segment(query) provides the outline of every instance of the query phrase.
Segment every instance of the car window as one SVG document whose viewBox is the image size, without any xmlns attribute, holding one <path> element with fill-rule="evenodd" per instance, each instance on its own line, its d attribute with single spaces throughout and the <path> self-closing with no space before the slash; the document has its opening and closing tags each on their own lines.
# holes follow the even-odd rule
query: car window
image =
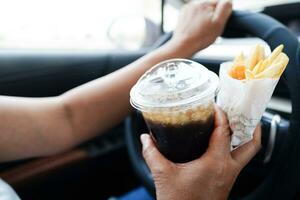
<svg viewBox="0 0 300 200">
<path fill-rule="evenodd" d="M 250 0 L 252 1 L 246 0 L 233 0 L 235 10 L 236 9 L 251 9 L 255 10 L 258 9 L 258 10 L 263 8 L 264 7 L 274 5 L 283 4 L 288 3 L 299 2 L 299 0 L 262 0 Z"/>
<path fill-rule="evenodd" d="M 250 0 L 232 0 L 233 4 L 233 9 L 236 10 L 250 10 L 259 11 L 263 9 L 264 7 L 274 5 L 289 3 L 300 2 L 300 0 Z M 167 32 L 173 30 L 176 24 L 176 23 L 181 5 L 182 6 L 186 3 L 190 2 L 191 1 L 198 1 L 196 0 L 166 0 L 165 6 L 164 21 L 164 30 Z"/>
<path fill-rule="evenodd" d="M 159 33 L 160 15 L 160 0 L 79 0 L 75 1 L 71 0 L 8 0 L 0 0 L 0 49 L 105 49 L 138 49 L 149 44 L 154 41 Z M 149 29 L 152 34 L 150 38 L 149 34 Z"/>
</svg>

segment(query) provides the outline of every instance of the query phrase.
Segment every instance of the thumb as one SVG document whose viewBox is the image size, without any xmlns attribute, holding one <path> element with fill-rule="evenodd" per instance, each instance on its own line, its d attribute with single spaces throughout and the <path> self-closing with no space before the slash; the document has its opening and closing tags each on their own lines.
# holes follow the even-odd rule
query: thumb
<svg viewBox="0 0 300 200">
<path fill-rule="evenodd" d="M 143 156 L 146 162 L 152 173 L 160 173 L 164 171 L 165 171 L 166 168 L 170 166 L 171 162 L 164 157 L 158 150 L 155 145 L 149 134 L 142 134 L 140 138 L 142 143 L 143 149 Z"/>
<path fill-rule="evenodd" d="M 215 128 L 211 136 L 208 149 L 207 152 L 209 152 L 222 157 L 230 153 L 230 144 L 231 136 L 227 118 L 224 112 L 216 105 L 215 106 Z"/>
</svg>

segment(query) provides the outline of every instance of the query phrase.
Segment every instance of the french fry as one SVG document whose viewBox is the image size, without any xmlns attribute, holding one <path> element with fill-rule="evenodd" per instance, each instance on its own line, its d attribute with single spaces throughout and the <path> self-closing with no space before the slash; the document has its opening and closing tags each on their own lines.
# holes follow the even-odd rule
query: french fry
<svg viewBox="0 0 300 200">
<path fill-rule="evenodd" d="M 245 77 L 244 73 L 245 69 L 245 57 L 243 53 L 240 53 L 234 60 L 233 65 L 229 72 L 229 75 L 233 78 L 240 80 L 244 79 Z"/>
<path fill-rule="evenodd" d="M 275 48 L 271 54 L 268 59 L 268 65 L 270 66 L 277 57 L 282 51 L 284 47 L 285 46 L 281 44 L 280 46 L 279 44 L 279 46 Z"/>
<path fill-rule="evenodd" d="M 252 49 L 250 53 L 250 55 L 246 62 L 246 68 L 252 70 L 253 70 L 253 69 L 257 63 L 258 58 L 259 46 L 260 45 L 257 45 L 253 48 Z"/>
<path fill-rule="evenodd" d="M 285 54 L 281 52 L 275 59 L 271 64 L 271 65 L 282 61 L 288 59 L 286 55 L 287 54 Z"/>
<path fill-rule="evenodd" d="M 287 65 L 288 65 L 289 59 L 287 55 L 283 53 L 282 53 L 280 62 L 281 64 L 281 68 L 278 73 L 274 78 L 280 77 L 284 71 Z"/>
<path fill-rule="evenodd" d="M 257 64 L 252 71 L 254 75 L 255 74 L 258 74 L 260 69 L 261 69 L 262 63 L 263 65 L 263 60 L 260 60 Z"/>
<path fill-rule="evenodd" d="M 245 79 L 245 68 L 246 70 L 245 66 L 234 66 L 236 67 L 232 67 L 229 72 L 229 74 L 232 78 L 236 79 L 241 80 Z"/>
<path fill-rule="evenodd" d="M 245 74 L 245 78 L 248 79 L 254 79 L 255 78 L 255 74 L 251 71 L 248 69 L 246 69 Z"/>
<path fill-rule="evenodd" d="M 280 53 L 275 59 L 272 63 L 270 67 L 266 69 L 259 75 L 257 75 L 258 77 L 262 75 L 265 76 L 267 75 L 268 76 L 264 78 L 279 78 L 282 74 L 286 67 L 289 61 L 289 60 L 288 56 L 284 53 Z M 266 73 L 263 73 L 264 72 Z"/>
<path fill-rule="evenodd" d="M 286 67 L 281 67 L 281 69 L 279 71 L 273 78 L 279 78 L 282 74 L 284 71 Z"/>
<path fill-rule="evenodd" d="M 233 77 L 231 78 L 237 79 L 237 75 L 235 70 L 232 68 L 228 71 L 229 76 Z"/>
<path fill-rule="evenodd" d="M 257 63 L 260 61 L 265 59 L 265 50 L 263 46 L 262 45 L 258 45 L 258 50 Z"/>
<path fill-rule="evenodd" d="M 282 69 L 282 63 L 278 63 L 274 64 L 266 69 L 260 73 L 256 75 L 255 76 L 256 79 L 267 78 L 275 78 L 280 70 Z"/>
<path fill-rule="evenodd" d="M 283 68 L 287 68 L 285 67 L 287 66 L 289 61 L 289 57 L 284 53 L 283 52 L 282 61 L 282 62 L 284 66 Z"/>
<path fill-rule="evenodd" d="M 245 79 L 245 70 L 246 70 L 245 66 L 238 66 L 240 67 L 236 67 L 235 71 L 236 70 L 237 77 L 240 81 L 241 80 Z"/>
<path fill-rule="evenodd" d="M 239 56 L 238 56 L 234 59 L 233 66 L 233 67 L 238 66 L 245 66 L 245 57 L 243 53 L 240 53 Z"/>
<path fill-rule="evenodd" d="M 260 73 L 265 70 L 268 66 L 268 59 L 267 59 L 263 61 L 262 66 L 261 64 L 259 71 L 258 69 L 258 73 Z"/>
<path fill-rule="evenodd" d="M 245 58 L 244 54 L 242 53 L 235 58 L 232 66 L 228 73 L 233 78 L 240 80 L 247 79 L 247 80 L 251 79 L 272 78 L 277 78 L 281 76 L 287 65 L 289 61 L 288 56 L 284 53 L 282 51 L 284 47 L 282 44 L 275 48 L 269 57 L 265 59 L 265 54 L 264 47 L 259 44 L 252 48 L 251 52 L 248 58 Z"/>
</svg>

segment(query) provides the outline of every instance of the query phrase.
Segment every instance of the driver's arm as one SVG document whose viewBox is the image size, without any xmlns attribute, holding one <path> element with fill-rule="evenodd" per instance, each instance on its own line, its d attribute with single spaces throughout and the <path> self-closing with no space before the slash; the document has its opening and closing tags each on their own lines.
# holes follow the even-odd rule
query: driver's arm
<svg viewBox="0 0 300 200">
<path fill-rule="evenodd" d="M 127 66 L 111 74 L 93 81 L 71 90 L 60 96 L 51 98 L 32 98 L 0 97 L 0 161 L 10 160 L 36 156 L 48 155 L 60 152 L 89 139 L 119 123 L 131 110 L 129 102 L 129 91 L 138 78 L 148 69 L 159 62 L 168 59 L 178 57 L 186 58 L 191 56 L 196 52 L 206 47 L 215 41 L 216 37 L 220 35 L 231 12 L 231 3 L 228 1 L 213 2 L 209 1 L 193 2 L 185 6 L 182 10 L 177 27 L 172 38 L 167 44 Z"/>
</svg>

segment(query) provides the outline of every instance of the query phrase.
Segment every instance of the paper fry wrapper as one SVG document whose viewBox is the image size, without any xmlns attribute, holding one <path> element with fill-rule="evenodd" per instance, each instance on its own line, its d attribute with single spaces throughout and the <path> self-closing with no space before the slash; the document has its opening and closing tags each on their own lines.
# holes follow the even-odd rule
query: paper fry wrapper
<svg viewBox="0 0 300 200">
<path fill-rule="evenodd" d="M 220 79 L 220 90 L 217 99 L 217 103 L 227 115 L 229 122 L 230 127 L 233 133 L 231 143 L 232 149 L 236 148 L 251 140 L 253 136 L 254 131 L 257 125 L 260 121 L 269 101 L 278 82 L 279 78 L 275 79 L 267 78 L 260 79 L 242 80 L 233 79 L 228 73 L 228 71 L 232 65 L 232 62 L 226 62 L 221 64 L 219 73 Z"/>
</svg>

